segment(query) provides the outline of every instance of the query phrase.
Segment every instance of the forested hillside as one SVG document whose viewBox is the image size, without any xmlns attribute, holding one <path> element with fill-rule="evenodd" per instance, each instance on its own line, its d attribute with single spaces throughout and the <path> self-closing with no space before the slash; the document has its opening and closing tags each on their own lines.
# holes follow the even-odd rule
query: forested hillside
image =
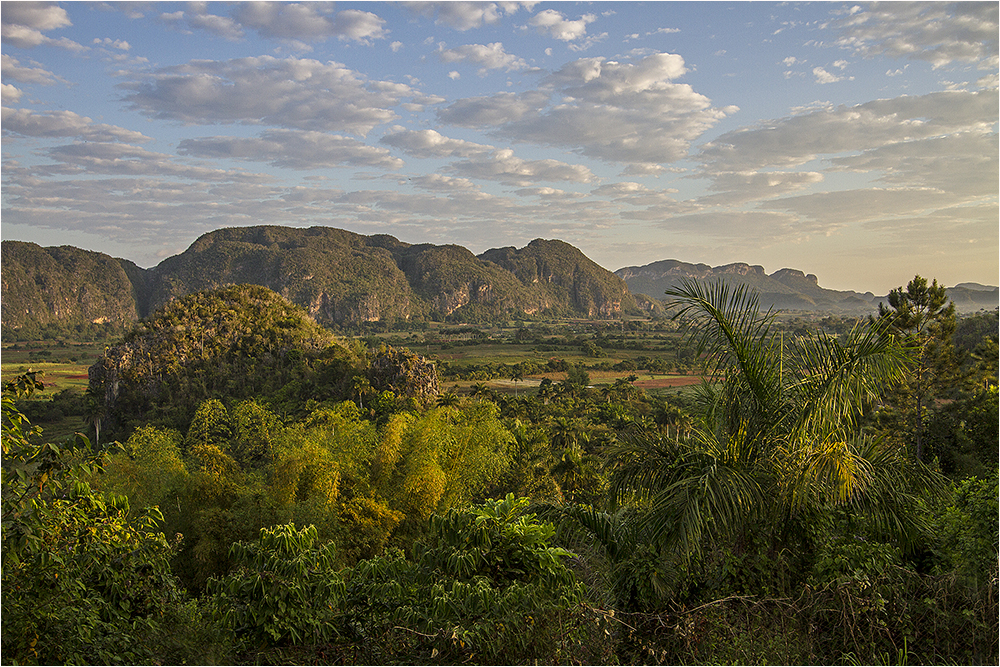
<svg viewBox="0 0 1000 667">
<path fill-rule="evenodd" d="M 521 249 L 510 247 L 490 249 L 478 256 L 457 245 L 408 244 L 388 235 L 367 236 L 329 227 L 298 228 L 259 226 L 216 230 L 200 237 L 184 252 L 145 270 L 126 260 L 70 247 L 50 248 L 14 241 L 3 241 L 3 334 L 6 340 L 28 340 L 41 337 L 116 331 L 170 301 L 197 291 L 237 284 L 263 285 L 302 307 L 322 325 L 351 331 L 375 321 L 389 326 L 434 321 L 483 324 L 518 318 L 543 319 L 574 317 L 601 319 L 664 313 L 663 293 L 686 280 L 710 281 L 721 279 L 757 290 L 764 307 L 857 316 L 872 313 L 887 297 L 821 288 L 815 276 L 787 268 L 766 276 L 762 267 L 739 263 L 718 267 L 666 260 L 639 267 L 625 267 L 612 274 L 565 241 L 536 239 Z M 1000 304 L 997 287 L 962 284 L 949 291 L 959 311 L 993 310 Z"/>
<path fill-rule="evenodd" d="M 544 379 L 525 389 L 526 361 L 503 370 L 513 392 L 479 383 L 462 393 L 442 388 L 437 364 L 406 348 L 335 338 L 292 302 L 260 285 L 231 286 L 178 297 L 138 324 L 92 366 L 86 423 L 74 438 L 55 445 L 27 421 L 25 411 L 43 387 L 39 373 L 27 371 L 3 383 L 3 660 L 37 664 L 649 664 L 996 664 L 998 653 L 998 333 L 995 312 L 959 320 L 942 287 L 918 277 L 889 294 L 889 305 L 832 333 L 780 325 L 751 289 L 689 282 L 668 295 L 703 381 L 685 393 L 647 394 L 631 375 L 595 383 L 582 364 L 551 356 Z M 603 353 L 594 338 L 580 344 L 595 361 Z"/>
<path fill-rule="evenodd" d="M 327 326 L 348 326 L 377 321 L 386 323 L 437 320 L 464 322 L 489 322 L 512 317 L 539 316 L 611 317 L 638 313 L 625 283 L 566 243 L 537 241 L 522 251 L 544 274 L 541 281 L 515 272 L 514 267 L 484 259 L 459 246 L 411 245 L 385 235 L 366 236 L 328 227 L 301 229 L 266 226 L 216 230 L 199 238 L 186 251 L 147 270 L 106 255 L 69 248 L 42 248 L 29 244 L 4 241 L 3 274 L 4 330 L 9 337 L 36 335 L 50 325 L 64 325 L 63 336 L 80 322 L 108 321 L 120 327 L 177 298 L 198 291 L 234 284 L 253 284 L 267 287 L 306 309 L 317 321 Z"/>
<path fill-rule="evenodd" d="M 19 330 L 28 336 L 48 325 L 58 325 L 68 331 L 92 330 L 94 325 L 110 324 L 120 329 L 134 322 L 140 317 L 143 287 L 139 281 L 144 272 L 132 263 L 99 253 L 81 250 L 70 246 L 44 248 L 36 244 L 14 241 L 2 241 L 2 297 L 4 330 Z"/>
</svg>

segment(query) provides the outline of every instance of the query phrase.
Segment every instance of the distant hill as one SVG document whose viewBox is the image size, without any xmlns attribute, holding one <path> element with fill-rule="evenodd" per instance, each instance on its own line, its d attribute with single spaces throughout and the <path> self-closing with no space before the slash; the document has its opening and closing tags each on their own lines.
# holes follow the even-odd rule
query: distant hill
<svg viewBox="0 0 1000 667">
<path fill-rule="evenodd" d="M 16 241 L 3 241 L 0 256 L 2 291 L 2 323 L 4 328 L 19 329 L 26 326 L 35 327 L 58 323 L 70 328 L 79 325 L 108 323 L 125 326 L 140 317 L 138 291 L 142 291 L 141 278 L 145 270 L 126 260 L 116 259 L 104 254 L 66 246 L 44 248 L 36 244 Z"/>
<path fill-rule="evenodd" d="M 562 241 L 536 239 L 520 250 L 510 247 L 487 250 L 478 257 L 495 264 L 511 273 L 538 298 L 539 310 L 562 310 L 569 314 L 584 314 L 589 317 L 607 318 L 623 312 L 636 311 L 636 302 L 625 281 L 594 263 L 573 246 Z"/>
<path fill-rule="evenodd" d="M 888 303 L 885 295 L 877 296 L 870 292 L 838 291 L 820 287 L 816 276 L 798 270 L 785 268 L 768 275 L 761 266 L 737 263 L 714 267 L 704 264 L 694 264 L 673 260 L 663 260 L 642 266 L 625 267 L 614 273 L 625 281 L 632 292 L 648 295 L 653 299 L 663 300 L 665 290 L 678 286 L 685 280 L 710 281 L 723 280 L 735 285 L 746 285 L 758 291 L 762 306 L 785 310 L 819 311 L 849 315 L 859 315 L 874 311 L 880 302 Z M 997 308 L 1000 303 L 998 288 L 969 283 L 948 289 L 948 294 L 960 312 Z"/>
<path fill-rule="evenodd" d="M 737 263 L 717 267 L 669 260 L 609 272 L 564 241 L 536 239 L 523 248 L 494 248 L 477 256 L 460 245 L 409 244 L 387 235 L 363 235 L 328 227 L 297 228 L 260 226 L 221 229 L 203 235 L 182 253 L 146 270 L 126 260 L 68 246 L 44 248 L 32 243 L 5 240 L 2 245 L 2 331 L 36 332 L 49 325 L 66 331 L 95 322 L 124 327 L 169 302 L 195 292 L 236 284 L 262 285 L 304 308 L 319 323 L 328 326 L 375 322 L 445 320 L 474 323 L 529 316 L 601 318 L 664 313 L 664 291 L 686 279 L 727 281 L 752 287 L 760 293 L 762 305 L 780 309 L 860 315 L 874 311 L 885 296 L 821 288 L 816 277 L 791 268 L 767 275 L 761 266 Z M 947 291 L 961 312 L 998 307 L 998 287 L 963 283 Z"/>
<path fill-rule="evenodd" d="M 216 230 L 200 237 L 185 251 L 145 270 L 128 261 L 74 248 L 46 248 L 19 242 L 3 241 L 3 328 L 14 330 L 57 322 L 93 321 L 103 318 L 126 324 L 184 295 L 233 284 L 252 284 L 266 287 L 302 307 L 321 324 L 356 324 L 360 322 L 439 319 L 479 322 L 526 315 L 600 317 L 640 313 L 625 283 L 566 242 L 537 240 L 524 249 L 502 248 L 492 260 L 456 245 L 408 244 L 388 235 L 367 236 L 329 227 L 297 228 L 262 226 Z"/>
</svg>

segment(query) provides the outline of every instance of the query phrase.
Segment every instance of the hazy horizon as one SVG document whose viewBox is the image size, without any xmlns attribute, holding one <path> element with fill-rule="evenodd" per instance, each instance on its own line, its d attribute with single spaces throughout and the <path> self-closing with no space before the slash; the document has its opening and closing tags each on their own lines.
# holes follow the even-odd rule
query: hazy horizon
<svg viewBox="0 0 1000 667">
<path fill-rule="evenodd" d="M 884 294 L 919 274 L 943 285 L 1000 283 L 997 3 L 531 3 L 2 3 L 3 143 L 2 238 L 100 251 L 149 268 L 217 228 L 268 224 L 296 227 L 324 225 L 364 234 L 390 234 L 407 243 L 456 243 L 478 254 L 493 247 L 523 246 L 535 238 L 566 240 L 609 271 L 669 259 L 718 266 L 737 262 L 815 274 L 822 288 Z"/>
</svg>

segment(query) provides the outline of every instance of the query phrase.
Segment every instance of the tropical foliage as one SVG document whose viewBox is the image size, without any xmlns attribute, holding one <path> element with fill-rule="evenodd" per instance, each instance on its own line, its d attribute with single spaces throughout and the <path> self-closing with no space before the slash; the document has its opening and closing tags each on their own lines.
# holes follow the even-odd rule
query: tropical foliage
<svg viewBox="0 0 1000 667">
<path fill-rule="evenodd" d="M 180 300 L 143 325 L 97 367 L 118 373 L 118 386 L 96 373 L 82 428 L 100 430 L 100 448 L 81 435 L 64 444 L 49 444 L 20 408 L 41 387 L 36 373 L 6 383 L 3 406 L 3 654 L 9 663 L 995 663 L 997 658 L 996 338 L 990 327 L 966 327 L 962 344 L 933 363 L 948 382 L 927 383 L 921 409 L 923 455 L 915 456 L 913 378 L 927 349 L 948 349 L 952 328 L 935 327 L 922 344 L 886 313 L 826 333 L 764 313 L 746 288 L 690 284 L 671 292 L 691 363 L 703 363 L 705 383 L 689 394 L 653 395 L 642 390 L 624 363 L 616 381 L 597 375 L 603 356 L 580 357 L 581 338 L 566 337 L 585 365 L 554 357 L 549 362 L 479 363 L 475 372 L 513 381 L 508 391 L 480 380 L 468 391 L 439 385 L 439 364 L 371 338 L 366 345 L 334 339 L 301 311 L 263 288 L 228 288 Z M 593 337 L 600 352 L 622 343 L 611 336 Z"/>
</svg>

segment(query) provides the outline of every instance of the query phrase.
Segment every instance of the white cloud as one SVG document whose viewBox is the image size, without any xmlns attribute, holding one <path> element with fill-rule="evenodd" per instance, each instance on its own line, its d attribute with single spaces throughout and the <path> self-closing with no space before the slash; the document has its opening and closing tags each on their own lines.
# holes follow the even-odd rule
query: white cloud
<svg viewBox="0 0 1000 667">
<path fill-rule="evenodd" d="M 70 27 L 72 24 L 66 11 L 56 4 L 47 2 L 5 2 L 0 16 L 0 37 L 4 43 L 21 48 L 32 48 L 43 45 L 59 47 L 74 51 L 84 51 L 85 47 L 67 38 L 54 39 L 46 36 L 44 32 Z"/>
<path fill-rule="evenodd" d="M 710 172 L 739 172 L 769 167 L 788 168 L 800 165 L 822 156 L 855 151 L 863 151 L 898 142 L 931 137 L 969 130 L 987 130 L 995 124 L 1000 108 L 996 94 L 992 92 L 967 92 L 956 91 L 878 100 L 849 107 L 825 108 L 777 120 L 763 121 L 760 126 L 726 133 L 703 146 L 699 158 Z"/>
<path fill-rule="evenodd" d="M 812 71 L 816 81 L 816 83 L 825 84 L 837 82 L 843 80 L 843 77 L 841 77 L 831 74 L 821 67 L 815 67 Z"/>
<path fill-rule="evenodd" d="M 823 181 L 823 174 L 814 171 L 792 172 L 762 171 L 745 171 L 743 172 L 722 172 L 714 174 L 709 188 L 717 193 L 701 197 L 697 201 L 698 205 L 703 207 L 720 206 L 737 206 L 747 203 L 772 199 L 805 189 Z"/>
<path fill-rule="evenodd" d="M 3 84 L 0 87 L 0 91 L 2 91 L 2 95 L 0 97 L 3 103 L 15 103 L 19 102 L 23 94 L 21 90 L 10 84 Z"/>
<path fill-rule="evenodd" d="M 519 94 L 502 93 L 491 96 L 458 100 L 438 112 L 439 120 L 457 125 L 490 129 L 492 135 L 512 140 L 565 147 L 587 156 L 610 162 L 656 164 L 673 162 L 686 157 L 691 142 L 736 108 L 713 109 L 709 99 L 695 92 L 689 85 L 672 82 L 686 72 L 683 58 L 674 54 L 654 54 L 634 63 L 624 63 L 598 58 L 587 58 L 568 63 L 541 82 L 540 89 Z"/>
<path fill-rule="evenodd" d="M 584 37 L 587 33 L 586 25 L 593 22 L 598 18 L 593 14 L 586 14 L 575 20 L 568 20 L 560 12 L 550 9 L 546 9 L 537 14 L 529 20 L 529 25 L 537 28 L 539 32 L 562 41 L 573 41 Z"/>
<path fill-rule="evenodd" d="M 13 109 L 5 107 L 2 110 L 2 121 L 3 133 L 7 136 L 16 135 L 41 138 L 72 137 L 85 141 L 102 142 L 119 142 L 140 143 L 152 140 L 141 133 L 112 125 L 96 124 L 89 118 L 81 116 L 71 111 L 55 111 L 48 113 L 40 113 L 25 109 Z"/>
<path fill-rule="evenodd" d="M 435 23 L 447 25 L 460 31 L 464 31 L 482 26 L 495 23 L 504 15 L 511 15 L 523 8 L 530 10 L 538 2 L 458 2 L 407 2 L 401 3 L 412 11 L 429 18 L 435 18 Z"/>
<path fill-rule="evenodd" d="M 233 16 L 242 26 L 255 29 L 262 37 L 287 40 L 322 41 L 335 36 L 339 40 L 366 43 L 386 37 L 385 21 L 373 13 L 355 9 L 334 12 L 332 6 L 326 3 L 303 3 L 254 2 L 237 4 Z"/>
<path fill-rule="evenodd" d="M 399 41 L 395 41 L 390 44 L 390 48 L 394 53 L 399 51 L 403 46 L 403 43 Z"/>
<path fill-rule="evenodd" d="M 461 177 L 475 179 L 496 180 L 505 184 L 523 187 L 533 186 L 537 181 L 555 181 L 590 182 L 595 180 L 595 176 L 587 167 L 580 165 L 572 165 L 552 159 L 536 160 L 526 160 L 515 157 L 511 149 L 499 149 L 486 156 L 476 156 L 450 165 L 450 170 Z"/>
<path fill-rule="evenodd" d="M 202 30 L 231 41 L 240 40 L 243 36 L 243 31 L 239 24 L 232 18 L 208 13 L 208 2 L 189 2 L 186 6 L 189 11 L 180 10 L 170 13 L 161 13 L 157 21 L 180 30 Z"/>
<path fill-rule="evenodd" d="M 468 179 L 462 178 L 456 178 L 438 174 L 427 174 L 429 175 L 414 176 L 400 182 L 400 184 L 411 184 L 422 189 L 452 193 L 462 191 L 479 191 L 480 187 Z"/>
<path fill-rule="evenodd" d="M 892 2 L 868 5 L 847 16 L 834 20 L 828 25 L 839 33 L 837 44 L 864 56 L 886 55 L 898 58 L 910 58 L 928 61 L 936 68 L 955 63 L 975 63 L 982 68 L 995 69 L 997 65 L 998 39 L 998 6 L 991 2 L 951 3 L 928 2 L 900 3 Z"/>
<path fill-rule="evenodd" d="M 0 70 L 4 79 L 9 79 L 23 83 L 47 85 L 52 85 L 62 80 L 51 72 L 39 67 L 23 67 L 18 60 L 7 54 L 0 54 Z"/>
<path fill-rule="evenodd" d="M 962 200 L 996 196 L 1000 173 L 997 157 L 997 135 L 987 130 L 967 130 L 948 135 L 901 141 L 887 144 L 850 156 L 840 156 L 830 159 L 831 171 L 846 171 L 879 174 L 877 181 L 892 187 L 904 186 L 929 188 L 948 193 Z"/>
<path fill-rule="evenodd" d="M 528 68 L 528 63 L 521 58 L 505 52 L 503 45 L 500 41 L 486 45 L 476 44 L 465 45 L 452 49 L 444 49 L 439 52 L 439 57 L 443 63 L 468 62 L 481 66 L 481 72 L 491 69 L 503 69 L 510 71 Z"/>
<path fill-rule="evenodd" d="M 182 155 L 220 159 L 238 159 L 268 163 L 278 167 L 297 169 L 318 169 L 343 165 L 358 167 L 374 167 L 393 170 L 403 167 L 403 161 L 390 155 L 388 150 L 368 145 L 355 139 L 319 132 L 307 132 L 287 130 L 274 130 L 264 133 L 258 138 L 241 138 L 222 136 L 182 140 L 178 146 L 178 153 Z"/>
<path fill-rule="evenodd" d="M 55 3 L 47 2 L 11 2 L 3 6 L 2 18 L 3 24 L 14 24 L 42 31 L 48 31 L 71 26 L 72 24 L 66 11 Z"/>
<path fill-rule="evenodd" d="M 499 126 L 520 119 L 528 113 L 541 108 L 547 104 L 549 95 L 539 92 L 525 94 L 501 93 L 488 97 L 464 98 L 457 101 L 437 113 L 443 122 L 465 127 Z"/>
<path fill-rule="evenodd" d="M 395 131 L 380 138 L 380 143 L 402 149 L 409 155 L 418 158 L 435 158 L 468 157 L 485 153 L 494 150 L 492 146 L 446 137 L 434 130 L 422 130 L 416 131 L 399 128 Z"/>
<path fill-rule="evenodd" d="M 454 80 L 460 79 L 461 74 L 457 71 L 452 70 L 451 72 L 450 70 L 447 76 L 451 79 Z"/>
<path fill-rule="evenodd" d="M 406 97 L 414 97 L 417 104 L 424 103 L 416 92 L 407 85 L 388 81 L 368 80 L 358 73 L 338 63 L 294 58 L 278 59 L 268 55 L 225 61 L 195 61 L 145 74 L 134 82 L 119 84 L 127 93 L 124 100 L 133 108 L 151 117 L 194 124 L 242 123 L 263 124 L 306 130 L 344 132 L 363 136 L 377 125 L 393 121 L 398 116 L 390 109 Z"/>
<path fill-rule="evenodd" d="M 119 50 L 126 51 L 130 50 L 131 47 L 127 41 L 121 40 L 113 40 L 110 38 L 95 38 L 92 43 L 99 46 L 103 46 Z"/>
</svg>

